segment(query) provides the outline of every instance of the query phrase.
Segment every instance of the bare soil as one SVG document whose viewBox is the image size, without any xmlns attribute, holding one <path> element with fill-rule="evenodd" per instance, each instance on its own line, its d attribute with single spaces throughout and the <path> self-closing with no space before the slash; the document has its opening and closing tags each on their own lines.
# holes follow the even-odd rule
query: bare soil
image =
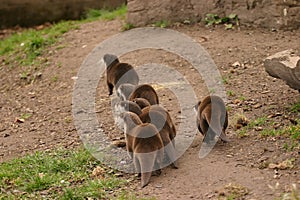
<svg viewBox="0 0 300 200">
<path fill-rule="evenodd" d="M 198 156 L 202 137 L 199 133 L 196 137 L 192 145 L 178 161 L 179 169 L 165 168 L 162 175 L 152 177 L 149 185 L 143 189 L 139 189 L 139 180 L 135 180 L 130 187 L 141 197 L 155 197 L 159 199 L 225 199 L 233 194 L 238 199 L 278 199 L 282 193 L 291 191 L 292 184 L 296 184 L 300 187 L 300 168 L 299 149 L 288 151 L 283 148 L 284 144 L 291 144 L 291 138 L 283 136 L 270 137 L 262 137 L 260 133 L 262 129 L 273 129 L 291 125 L 291 120 L 299 118 L 299 113 L 290 113 L 290 107 L 300 99 L 299 92 L 289 88 L 280 80 L 268 76 L 263 67 L 263 59 L 276 52 L 292 48 L 299 49 L 300 30 L 290 32 L 265 30 L 242 27 L 232 30 L 226 30 L 221 26 L 214 28 L 209 28 L 196 25 L 187 26 L 179 24 L 171 28 L 190 36 L 200 43 L 211 55 L 224 79 L 225 88 L 228 93 L 228 102 L 230 126 L 226 131 L 231 142 L 226 144 L 219 142 L 209 156 L 200 160 Z M 123 22 L 118 20 L 108 22 L 98 21 L 82 25 L 80 29 L 71 31 L 65 34 L 59 44 L 49 48 L 48 52 L 43 56 L 46 60 L 43 67 L 31 72 L 30 76 L 42 74 L 30 82 L 19 77 L 25 69 L 17 65 L 8 68 L 3 61 L 0 68 L 0 90 L 1 94 L 0 103 L 0 117 L 2 121 L 0 125 L 0 163 L 39 150 L 48 150 L 59 147 L 73 148 L 82 144 L 73 124 L 72 111 L 72 93 L 74 80 L 82 62 L 95 47 L 104 40 L 120 32 Z M 129 53 L 121 57 L 121 61 L 127 62 L 137 66 L 153 61 L 164 64 L 177 70 L 190 82 L 200 100 L 209 93 L 204 83 L 189 63 L 177 56 L 161 50 L 151 50 L 147 49 Z M 112 140 L 122 139 L 122 134 L 114 125 L 106 86 L 103 78 L 99 84 L 96 101 L 96 110 L 103 129 Z M 180 121 L 178 103 L 175 96 L 168 89 L 161 88 L 157 91 L 161 102 L 169 111 L 177 126 Z M 263 117 L 268 117 L 266 123 L 255 129 L 247 130 L 247 137 L 240 137 L 239 130 L 235 130 L 235 121 L 238 115 L 243 115 L 251 121 Z M 292 169 L 276 170 L 268 168 L 269 163 L 279 163 L 289 159 L 295 159 Z M 22 123 L 16 120 L 25 114 L 29 117 Z M 238 61 L 240 66 L 231 66 Z"/>
</svg>

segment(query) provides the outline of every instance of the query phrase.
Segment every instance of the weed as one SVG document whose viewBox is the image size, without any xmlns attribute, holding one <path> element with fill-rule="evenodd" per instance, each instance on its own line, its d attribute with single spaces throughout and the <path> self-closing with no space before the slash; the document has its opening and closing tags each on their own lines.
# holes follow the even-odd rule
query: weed
<svg viewBox="0 0 300 200">
<path fill-rule="evenodd" d="M 291 106 L 291 109 L 290 107 L 291 112 L 296 113 L 300 112 L 300 101 Z"/>
<path fill-rule="evenodd" d="M 228 84 L 228 79 L 225 77 L 222 78 L 222 83 L 224 84 Z"/>
<path fill-rule="evenodd" d="M 242 95 L 239 97 L 239 100 L 244 101 L 246 100 L 246 97 Z"/>
<path fill-rule="evenodd" d="M 154 26 L 157 27 L 164 28 L 168 27 L 170 23 L 166 20 L 160 20 L 162 21 L 158 21 L 154 23 Z"/>
<path fill-rule="evenodd" d="M 209 88 L 209 93 L 212 94 L 216 93 L 216 92 L 215 88 L 211 88 L 210 90 Z"/>
<path fill-rule="evenodd" d="M 56 75 L 52 77 L 51 80 L 53 82 L 57 82 L 58 80 L 58 75 L 57 77 Z"/>
<path fill-rule="evenodd" d="M 126 31 L 134 28 L 136 27 L 134 25 L 129 23 L 125 23 L 122 28 L 122 31 Z"/>
<path fill-rule="evenodd" d="M 24 79 L 24 80 L 28 79 L 29 73 L 26 71 L 22 72 L 20 75 L 20 79 Z"/>
<path fill-rule="evenodd" d="M 238 137 L 241 138 L 248 137 L 249 135 L 247 132 L 249 131 L 245 128 L 242 128 L 238 133 Z"/>
<path fill-rule="evenodd" d="M 30 113 L 23 113 L 20 117 L 20 119 L 24 119 L 25 120 L 31 117 L 33 115 Z"/>
<path fill-rule="evenodd" d="M 206 21 L 207 26 L 214 25 L 223 24 L 225 25 L 225 29 L 230 29 L 234 28 L 234 24 L 235 25 L 239 26 L 239 22 L 238 17 L 236 14 L 231 14 L 227 16 L 223 17 L 219 17 L 218 15 L 209 13 L 210 14 L 207 14 L 205 18 L 205 23 Z"/>
<path fill-rule="evenodd" d="M 233 91 L 229 90 L 225 93 L 227 93 L 227 96 L 232 96 L 230 97 L 235 96 L 235 93 Z"/>
<path fill-rule="evenodd" d="M 254 120 L 255 121 L 250 121 L 248 125 L 248 128 L 252 129 L 253 128 L 257 126 L 259 126 L 264 125 L 267 121 L 267 117 L 260 117 Z"/>
<path fill-rule="evenodd" d="M 85 21 L 91 21 L 99 19 L 106 20 L 113 20 L 119 17 L 124 19 L 127 12 L 127 6 L 123 5 L 113 10 L 109 10 L 101 9 L 100 10 L 92 9 L 88 10 L 86 14 L 85 15 Z"/>
</svg>

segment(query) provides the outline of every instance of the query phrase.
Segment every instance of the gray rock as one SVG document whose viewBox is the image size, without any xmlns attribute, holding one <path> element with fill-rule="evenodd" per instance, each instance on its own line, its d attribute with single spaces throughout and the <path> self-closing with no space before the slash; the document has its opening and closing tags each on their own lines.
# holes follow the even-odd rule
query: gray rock
<svg viewBox="0 0 300 200">
<path fill-rule="evenodd" d="M 290 87 L 299 91 L 300 91 L 300 56 L 297 55 L 297 52 L 290 49 L 291 50 L 286 50 L 275 54 L 266 58 L 264 61 L 264 66 L 266 71 L 270 76 L 281 79 L 286 82 L 286 84 L 290 86 Z"/>
</svg>

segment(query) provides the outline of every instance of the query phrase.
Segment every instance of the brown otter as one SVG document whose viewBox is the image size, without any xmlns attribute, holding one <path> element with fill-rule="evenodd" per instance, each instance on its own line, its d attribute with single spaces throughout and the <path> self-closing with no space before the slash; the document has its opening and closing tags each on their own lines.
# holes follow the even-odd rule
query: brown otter
<svg viewBox="0 0 300 200">
<path fill-rule="evenodd" d="M 163 141 L 165 147 L 164 150 L 166 153 L 167 158 L 171 161 L 174 168 L 178 168 L 175 160 L 176 160 L 175 142 L 176 130 L 169 113 L 168 113 L 166 109 L 161 106 L 157 105 L 151 105 L 153 106 L 149 106 L 142 109 L 142 114 L 139 115 L 139 116 L 143 123 L 151 123 L 155 125 L 158 130 Z"/>
<path fill-rule="evenodd" d="M 107 79 L 107 83 L 108 87 L 109 95 L 113 95 L 113 90 L 114 86 L 117 90 L 121 84 L 125 83 L 129 83 L 135 85 L 137 85 L 139 81 L 139 78 L 137 73 L 131 65 L 127 63 L 120 63 L 119 59 L 115 55 L 109 54 L 105 54 L 103 58 L 104 61 L 106 65 Z"/>
<path fill-rule="evenodd" d="M 120 115 L 120 117 L 124 122 L 124 126 L 126 142 L 126 147 L 129 154 L 133 161 L 135 167 L 138 172 L 141 173 L 141 187 L 145 187 L 149 182 L 152 173 L 155 169 L 160 170 L 163 157 L 163 142 L 157 129 L 153 124 L 147 123 L 143 123 L 140 119 L 135 113 L 129 112 L 125 112 Z"/>
<path fill-rule="evenodd" d="M 141 109 L 145 108 L 146 107 L 151 105 L 148 100 L 147 100 L 143 98 L 136 98 L 132 100 L 134 102 L 138 104 Z"/>
<path fill-rule="evenodd" d="M 134 90 L 129 97 L 130 102 L 131 101 L 136 98 L 143 98 L 147 100 L 151 105 L 158 104 L 159 104 L 159 101 L 158 96 L 156 92 L 152 86 L 148 84 L 141 84 L 143 85 L 138 85 Z"/>
<path fill-rule="evenodd" d="M 127 101 L 121 101 L 115 104 L 114 106 L 115 112 L 120 114 L 127 111 L 132 112 L 138 115 L 140 115 L 142 113 L 141 109 L 137 103 L 131 101 L 125 100 Z"/>
<path fill-rule="evenodd" d="M 226 135 L 225 131 L 228 125 L 228 114 L 226 110 L 225 103 L 220 97 L 212 95 L 213 96 L 207 96 L 202 100 L 204 101 L 200 101 L 196 104 L 194 108 L 197 113 L 197 119 L 196 121 L 198 129 L 204 136 L 203 141 L 206 143 L 211 143 L 217 135 L 218 136 L 220 137 L 222 141 L 226 142 L 230 142 Z"/>
</svg>

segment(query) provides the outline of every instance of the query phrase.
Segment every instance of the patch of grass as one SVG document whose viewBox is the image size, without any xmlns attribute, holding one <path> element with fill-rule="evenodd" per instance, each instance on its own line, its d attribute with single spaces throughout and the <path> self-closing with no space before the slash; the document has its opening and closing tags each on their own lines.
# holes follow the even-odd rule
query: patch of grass
<svg viewBox="0 0 300 200">
<path fill-rule="evenodd" d="M 247 121 L 248 124 L 240 129 L 238 132 L 238 136 L 241 138 L 249 136 L 248 132 L 252 129 L 255 129 L 253 128 L 258 127 L 264 125 L 267 121 L 267 117 L 261 117 L 251 121 L 248 120 L 244 115 L 240 114 L 236 116 L 236 120 L 234 121 L 237 121 L 237 119 L 243 120 L 245 122 Z"/>
<path fill-rule="evenodd" d="M 295 113 L 299 113 L 300 111 L 300 101 L 291 106 L 290 111 L 291 109 L 291 112 Z"/>
<path fill-rule="evenodd" d="M 239 97 L 239 100 L 244 101 L 246 100 L 246 97 L 242 95 Z"/>
<path fill-rule="evenodd" d="M 226 91 L 227 96 L 232 96 L 230 97 L 235 96 L 235 93 L 231 90 L 227 90 L 229 91 Z"/>
<path fill-rule="evenodd" d="M 224 84 L 228 84 L 228 79 L 225 77 L 222 78 L 222 83 Z"/>
<path fill-rule="evenodd" d="M 31 117 L 32 115 L 32 113 L 24 113 L 22 114 L 21 114 L 20 118 L 25 120 Z"/>
<path fill-rule="evenodd" d="M 122 31 L 126 31 L 134 28 L 136 27 L 134 25 L 129 23 L 125 23 L 122 28 Z"/>
<path fill-rule="evenodd" d="M 257 126 L 261 126 L 265 124 L 267 121 L 267 117 L 260 117 L 254 120 L 249 122 L 248 127 L 249 128 L 251 129 Z"/>
<path fill-rule="evenodd" d="M 248 131 L 248 129 L 244 128 L 242 128 L 238 133 L 238 137 L 241 138 L 243 138 L 249 136 Z"/>
<path fill-rule="evenodd" d="M 225 25 L 225 29 L 233 29 L 234 27 L 234 25 L 239 26 L 239 22 L 238 15 L 236 14 L 231 14 L 227 16 L 223 17 L 219 17 L 218 15 L 209 13 L 210 14 L 207 14 L 205 18 L 205 23 L 206 21 L 207 26 L 223 24 Z"/>
<path fill-rule="evenodd" d="M 155 28 L 156 27 L 165 28 L 169 26 L 171 24 L 166 20 L 160 20 L 162 21 L 158 21 L 154 23 Z"/>
<path fill-rule="evenodd" d="M 125 193 L 121 194 L 118 198 L 114 198 L 114 200 L 156 200 L 156 198 L 154 197 L 150 197 L 144 198 L 146 197 L 142 198 L 137 198 L 136 195 L 128 194 L 129 193 Z"/>
<path fill-rule="evenodd" d="M 123 5 L 113 10 L 99 9 L 101 10 L 93 9 L 88 10 L 85 16 L 85 20 L 87 21 L 91 21 L 100 19 L 105 20 L 113 20 L 117 18 L 122 18 L 124 19 L 126 15 L 127 11 L 127 6 L 125 5 Z"/>
<path fill-rule="evenodd" d="M 38 58 L 44 54 L 47 47 L 52 45 L 59 41 L 62 35 L 67 32 L 74 29 L 78 29 L 80 24 L 87 22 L 92 21 L 99 19 L 106 20 L 112 20 L 118 17 L 125 17 L 128 8 L 124 5 L 112 11 L 104 10 L 92 10 L 88 11 L 84 19 L 76 21 L 62 21 L 51 26 L 47 28 L 40 30 L 29 29 L 19 33 L 16 33 L 5 39 L 0 41 L 0 56 L 5 56 L 4 60 L 7 65 L 15 65 L 16 59 L 20 65 L 26 66 L 35 64 L 39 64 Z"/>
<path fill-rule="evenodd" d="M 35 30 L 31 29 L 24 31 L 20 33 L 16 33 L 5 39 L 0 41 L 0 56 L 6 56 L 6 62 L 9 64 L 16 60 L 22 65 L 29 65 L 33 64 L 37 57 L 41 56 L 43 54 L 46 47 L 52 45 L 59 40 L 59 37 L 66 32 L 72 29 L 78 28 L 77 23 L 72 21 L 65 22 L 61 22 L 50 27 L 42 30 Z"/>
<path fill-rule="evenodd" d="M 51 80 L 53 82 L 57 82 L 58 80 L 58 75 L 57 77 L 56 75 L 52 77 Z"/>
<path fill-rule="evenodd" d="M 101 165 L 101 163 L 92 157 L 89 152 L 82 148 L 71 150 L 62 149 L 49 152 L 36 152 L 35 154 L 24 157 L 0 164 L 0 193 L 1 199 L 29 199 L 42 197 L 44 199 L 84 199 L 88 198 L 97 199 L 109 199 L 108 191 L 114 191 L 118 189 L 127 182 L 123 179 L 116 178 L 113 173 L 104 173 L 102 178 L 98 178 L 91 176 L 93 169 L 97 166 Z"/>
</svg>

